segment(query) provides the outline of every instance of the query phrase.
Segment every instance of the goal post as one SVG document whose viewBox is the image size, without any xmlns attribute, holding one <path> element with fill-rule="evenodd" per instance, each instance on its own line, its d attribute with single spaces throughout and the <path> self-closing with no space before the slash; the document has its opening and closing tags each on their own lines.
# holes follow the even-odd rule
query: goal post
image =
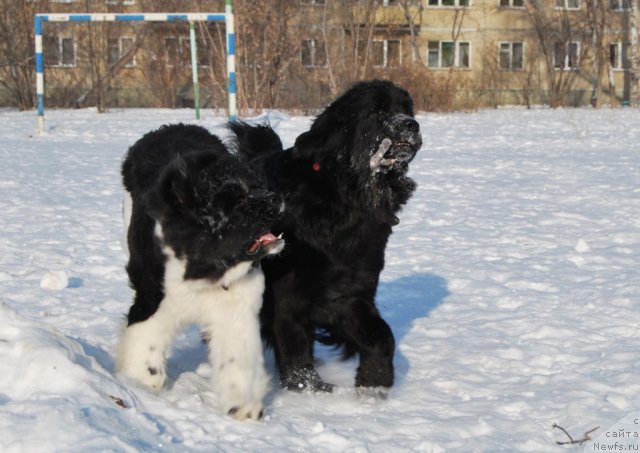
<svg viewBox="0 0 640 453">
<path fill-rule="evenodd" d="M 225 22 L 227 55 L 226 54 L 228 101 L 228 115 L 231 122 L 237 118 L 236 95 L 236 88 L 235 43 L 234 19 L 232 8 L 232 0 L 226 0 L 225 13 L 208 13 L 204 12 L 192 13 L 90 13 L 64 14 L 56 13 L 35 15 L 35 54 L 37 107 L 38 123 L 37 130 L 38 134 L 43 133 L 45 128 L 44 109 L 45 93 L 44 78 L 43 25 L 47 22 L 171 22 L 179 21 L 188 23 L 217 21 Z M 190 36 L 192 57 L 192 65 L 194 88 L 194 102 L 196 109 L 196 118 L 199 118 L 199 109 L 198 90 L 195 33 L 191 32 Z"/>
</svg>

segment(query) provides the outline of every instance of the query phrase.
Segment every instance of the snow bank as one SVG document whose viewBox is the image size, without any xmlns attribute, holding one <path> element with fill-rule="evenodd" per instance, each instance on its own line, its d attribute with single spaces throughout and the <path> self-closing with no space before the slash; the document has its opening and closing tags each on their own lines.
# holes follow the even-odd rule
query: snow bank
<svg viewBox="0 0 640 453">
<path fill-rule="evenodd" d="M 126 149 L 142 134 L 167 122 L 192 121 L 191 110 L 117 110 L 101 115 L 92 110 L 49 111 L 45 136 L 35 138 L 35 114 L 0 110 L 0 192 L 0 451 L 289 451 L 410 452 L 478 451 L 541 452 L 572 450 L 555 444 L 568 439 L 551 425 L 556 422 L 577 437 L 599 425 L 594 437 L 639 407 L 640 307 L 640 135 L 636 110 L 501 110 L 469 114 L 419 115 L 425 145 L 413 164 L 412 175 L 419 185 L 391 239 L 378 296 L 379 307 L 397 335 L 397 383 L 386 402 L 357 397 L 352 388 L 356 362 L 340 362 L 334 350 L 319 348 L 319 374 L 340 387 L 331 395 L 294 394 L 275 389 L 268 397 L 265 421 L 239 423 L 219 414 L 216 395 L 210 390 L 206 352 L 194 328 L 180 335 L 169 359 L 169 386 L 157 396 L 114 376 L 113 353 L 131 297 L 124 270 L 119 164 Z M 288 146 L 312 119 L 271 112 L 255 120 L 270 120 Z M 223 120 L 205 113 L 202 124 L 224 136 Z"/>
</svg>

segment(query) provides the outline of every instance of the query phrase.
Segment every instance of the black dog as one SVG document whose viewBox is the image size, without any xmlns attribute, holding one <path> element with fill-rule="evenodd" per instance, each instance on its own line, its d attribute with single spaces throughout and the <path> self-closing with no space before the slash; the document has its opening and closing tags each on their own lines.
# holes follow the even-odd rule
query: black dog
<svg viewBox="0 0 640 453">
<path fill-rule="evenodd" d="M 399 222 L 396 215 L 414 191 L 415 183 L 406 176 L 409 164 L 422 144 L 418 123 L 414 119 L 412 99 L 406 91 L 386 80 L 358 83 L 330 105 L 315 120 L 309 130 L 298 137 L 293 148 L 283 151 L 280 139 L 268 126 L 251 126 L 239 123 L 229 125 L 237 137 L 239 153 L 253 167 L 265 172 L 269 189 L 285 197 L 286 215 L 273 227 L 273 231 L 283 233 L 288 245 L 284 253 L 263 264 L 267 284 L 261 318 L 264 336 L 274 347 L 283 385 L 292 390 L 331 391 L 332 386 L 322 381 L 313 367 L 313 347 L 316 336 L 325 343 L 343 345 L 347 356 L 359 353 L 360 361 L 355 382 L 357 387 L 373 387 L 382 394 L 394 382 L 393 361 L 395 342 L 390 327 L 381 317 L 375 305 L 375 297 L 380 273 L 384 265 L 384 251 L 393 226 Z"/>
<path fill-rule="evenodd" d="M 258 314 L 261 307 L 265 281 L 257 260 L 282 250 L 284 243 L 268 231 L 283 209 L 281 198 L 266 191 L 251 170 L 240 164 L 238 158 L 230 153 L 218 138 L 199 126 L 173 125 L 148 133 L 130 148 L 122 166 L 123 181 L 129 203 L 125 203 L 125 224 L 128 228 L 128 248 L 130 253 L 127 271 L 135 296 L 118 350 L 118 369 L 126 375 L 154 389 L 160 389 L 164 384 L 166 351 L 177 330 L 188 323 L 201 323 L 209 339 L 215 386 L 225 412 L 239 419 L 256 419 L 262 417 L 262 400 L 268 388 L 268 379 L 264 366 Z"/>
</svg>

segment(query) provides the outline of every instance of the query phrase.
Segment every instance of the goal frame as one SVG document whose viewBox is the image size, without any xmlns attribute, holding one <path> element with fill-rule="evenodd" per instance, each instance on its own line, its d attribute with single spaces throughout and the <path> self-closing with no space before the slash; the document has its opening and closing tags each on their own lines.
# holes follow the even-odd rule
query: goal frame
<svg viewBox="0 0 640 453">
<path fill-rule="evenodd" d="M 71 22 L 75 23 L 94 22 L 184 22 L 190 23 L 190 37 L 192 66 L 194 89 L 194 101 L 196 112 L 196 119 L 199 119 L 199 110 L 196 47 L 194 28 L 194 22 L 225 22 L 226 30 L 226 51 L 228 102 L 228 116 L 230 121 L 234 121 L 237 117 L 236 92 L 237 94 L 236 76 L 234 16 L 232 10 L 232 0 L 226 0 L 225 13 L 217 13 L 200 12 L 192 13 L 65 13 L 35 14 L 35 58 L 37 109 L 38 122 L 37 129 L 38 134 L 44 133 L 45 127 L 44 105 L 45 97 L 44 73 L 43 38 L 44 24 L 48 22 Z"/>
</svg>

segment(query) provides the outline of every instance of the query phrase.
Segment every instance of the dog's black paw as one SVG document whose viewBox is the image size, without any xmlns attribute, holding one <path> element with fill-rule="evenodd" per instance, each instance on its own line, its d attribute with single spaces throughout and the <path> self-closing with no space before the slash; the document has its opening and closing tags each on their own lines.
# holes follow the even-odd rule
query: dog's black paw
<svg viewBox="0 0 640 453">
<path fill-rule="evenodd" d="M 394 371 L 392 361 L 391 359 L 385 359 L 370 358 L 361 360 L 361 364 L 358 368 L 355 381 L 355 386 L 358 388 L 389 388 L 393 386 L 394 380 Z"/>
<path fill-rule="evenodd" d="M 334 385 L 324 382 L 312 367 L 301 367 L 284 374 L 281 379 L 283 387 L 291 391 L 300 392 L 321 392 L 330 393 L 333 391 Z"/>
<path fill-rule="evenodd" d="M 356 387 L 356 393 L 357 397 L 363 399 L 367 399 L 372 398 L 380 400 L 387 400 L 390 388 L 388 387 Z"/>
</svg>

